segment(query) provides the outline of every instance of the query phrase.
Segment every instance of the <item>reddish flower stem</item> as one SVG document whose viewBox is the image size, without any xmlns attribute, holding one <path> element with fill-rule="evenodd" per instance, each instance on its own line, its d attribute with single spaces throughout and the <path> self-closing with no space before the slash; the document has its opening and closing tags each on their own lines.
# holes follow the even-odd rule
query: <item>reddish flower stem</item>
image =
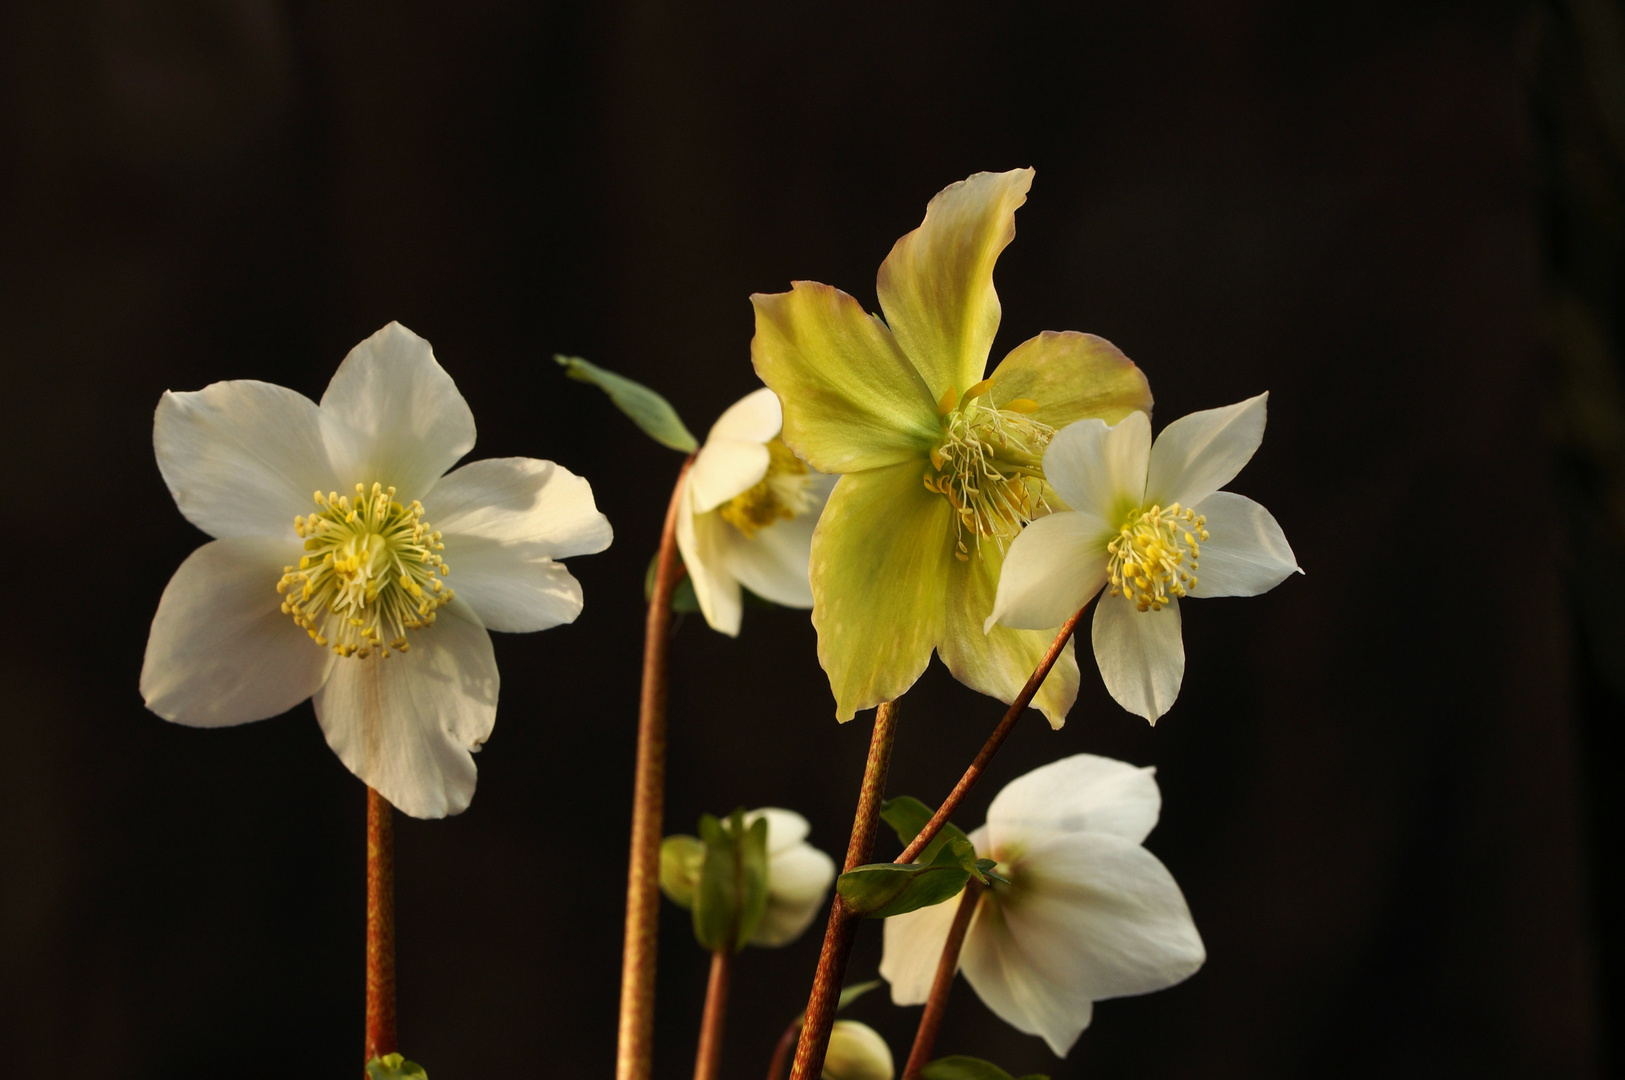
<svg viewBox="0 0 1625 1080">
<path fill-rule="evenodd" d="M 912 862 L 938 833 L 977 782 L 1013 728 L 1020 715 L 1029 704 L 1071 637 L 1086 608 L 1073 615 L 1060 629 L 1035 669 L 969 767 L 926 825 L 894 861 L 904 864 Z"/>
<path fill-rule="evenodd" d="M 683 573 L 674 540 L 684 478 L 694 458 L 691 454 L 678 474 L 663 526 L 654 583 L 647 614 L 633 800 L 617 1060 L 617 1080 L 649 1080 L 652 1067 L 655 977 L 657 949 L 659 854 L 662 832 L 666 739 L 666 710 L 672 595 Z"/>
<path fill-rule="evenodd" d="M 921 1070 L 930 1062 L 949 996 L 958 968 L 961 949 L 983 888 L 981 883 L 972 878 L 966 885 L 939 960 L 933 983 L 919 1023 L 915 1040 L 902 1075 L 902 1080 L 919 1080 Z"/>
<path fill-rule="evenodd" d="M 713 952 L 695 1065 L 694 1080 L 715 1080 L 718 1074 L 731 974 L 732 948 L 725 948 Z"/>
<path fill-rule="evenodd" d="M 769 1065 L 767 1080 L 782 1080 L 785 1070 L 796 1047 L 798 1038 L 802 1025 L 802 1017 L 798 1016 L 784 1031 L 777 1043 Z"/>
<path fill-rule="evenodd" d="M 381 794 L 369 787 L 367 803 L 367 866 L 365 1062 L 396 1051 L 396 985 L 392 806 Z"/>
<path fill-rule="evenodd" d="M 848 911 L 838 893 L 833 903 L 791 1073 L 791 1080 L 819 1080 L 845 971 L 860 918 Z M 886 702 L 877 708 L 858 806 L 842 872 L 850 870 L 870 860 L 895 734 L 896 702 Z"/>
</svg>

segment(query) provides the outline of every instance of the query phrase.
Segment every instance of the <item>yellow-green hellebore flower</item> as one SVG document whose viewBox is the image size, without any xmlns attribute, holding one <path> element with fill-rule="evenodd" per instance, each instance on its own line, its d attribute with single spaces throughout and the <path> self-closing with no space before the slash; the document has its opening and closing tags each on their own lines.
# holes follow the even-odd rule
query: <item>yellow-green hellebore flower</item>
<svg viewBox="0 0 1625 1080">
<path fill-rule="evenodd" d="M 1150 410 L 1151 396 L 1143 373 L 1108 341 L 1085 333 L 1047 331 L 1015 347 L 989 377 L 983 377 L 1001 311 L 992 280 L 994 261 L 1014 234 L 1014 212 L 1024 201 L 1034 171 L 1026 169 L 999 174 L 979 173 L 940 192 L 929 204 L 922 226 L 900 239 L 880 268 L 876 289 L 885 319 L 867 314 L 854 297 L 824 284 L 797 281 L 787 293 L 753 295 L 757 326 L 751 349 L 757 373 L 783 402 L 783 440 L 811 466 L 841 476 L 813 535 L 810 570 L 820 660 L 830 679 L 839 721 L 900 695 L 921 675 L 934 648 L 958 680 L 1009 703 L 1034 669 L 1053 634 L 996 626 L 984 635 L 1006 547 L 1029 521 L 1064 506 L 1043 478 L 1042 455 L 1054 430 L 1087 417 L 1114 423 L 1135 410 Z M 1033 702 L 1059 728 L 1076 695 L 1078 673 L 1070 642 Z"/>
<path fill-rule="evenodd" d="M 892 1080 L 895 1074 L 894 1060 L 884 1039 L 872 1028 L 860 1022 L 848 1020 L 837 1020 L 833 1026 L 820 1080 Z"/>
</svg>

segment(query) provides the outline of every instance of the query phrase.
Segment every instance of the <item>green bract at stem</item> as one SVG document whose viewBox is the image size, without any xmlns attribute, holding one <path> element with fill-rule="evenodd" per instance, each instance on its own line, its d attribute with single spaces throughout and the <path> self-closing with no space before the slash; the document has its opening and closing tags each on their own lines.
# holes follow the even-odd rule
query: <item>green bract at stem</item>
<svg viewBox="0 0 1625 1080">
<path fill-rule="evenodd" d="M 921 1070 L 930 1062 L 950 991 L 957 972 L 961 949 L 983 887 L 973 879 L 966 884 L 941 955 L 929 996 L 920 1020 L 915 1040 L 902 1075 L 902 1080 L 920 1080 Z"/>
<path fill-rule="evenodd" d="M 913 862 L 936 836 L 975 785 L 1056 662 L 1088 606 L 1073 615 L 1060 629 L 1033 672 L 975 758 L 961 778 L 930 819 L 895 861 L 904 864 Z"/>
<path fill-rule="evenodd" d="M 718 1073 L 734 949 L 724 948 L 713 951 L 695 1064 L 694 1080 L 715 1080 Z"/>
<path fill-rule="evenodd" d="M 790 1080 L 817 1080 L 821 1075 L 845 969 L 861 916 L 847 910 L 838 893 L 833 901 L 815 977 L 797 1047 Z M 866 862 L 872 851 L 895 733 L 897 702 L 889 701 L 877 707 L 860 795 L 843 871 L 849 871 Z"/>
<path fill-rule="evenodd" d="M 368 786 L 367 793 L 367 874 L 365 1042 L 364 1063 L 396 1052 L 397 1047 L 393 840 L 393 807 L 380 793 Z"/>
<path fill-rule="evenodd" d="M 648 608 L 634 786 L 617 1059 L 617 1080 L 649 1080 L 652 1068 L 652 1049 L 666 738 L 666 713 L 672 597 L 683 570 L 676 550 L 675 533 L 684 478 L 694 459 L 691 454 L 679 471 L 663 526 L 654 584 Z"/>
</svg>

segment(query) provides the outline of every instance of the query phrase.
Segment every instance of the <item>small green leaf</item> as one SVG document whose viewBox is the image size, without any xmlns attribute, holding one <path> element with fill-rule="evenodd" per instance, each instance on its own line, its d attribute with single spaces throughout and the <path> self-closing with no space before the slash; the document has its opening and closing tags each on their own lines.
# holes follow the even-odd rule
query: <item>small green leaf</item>
<svg viewBox="0 0 1625 1080">
<path fill-rule="evenodd" d="M 1008 1072 L 985 1060 L 963 1055 L 955 1055 L 937 1059 L 923 1067 L 920 1074 L 923 1080 L 1015 1080 Z M 1041 1074 L 1027 1074 L 1018 1080 L 1049 1080 L 1048 1076 Z"/>
<path fill-rule="evenodd" d="M 921 801 L 910 796 L 899 796 L 882 802 L 881 818 L 892 826 L 905 848 L 929 822 L 935 811 Z M 945 822 L 941 829 L 916 859 L 916 863 L 930 863 L 950 837 L 957 837 L 968 841 L 966 834 L 950 822 Z"/>
<path fill-rule="evenodd" d="M 617 407 L 637 424 L 639 428 L 662 445 L 684 453 L 691 453 L 699 447 L 697 441 L 684 424 L 671 404 L 657 392 L 635 381 L 609 371 L 578 357 L 568 357 L 556 354 L 554 358 L 570 378 L 596 385 L 607 393 Z"/>
<path fill-rule="evenodd" d="M 995 868 L 998 864 L 993 859 L 976 859 L 976 867 L 981 873 L 984 885 L 988 880 L 996 881 L 1002 884 L 1009 885 L 1011 880 L 996 872 Z"/>
<path fill-rule="evenodd" d="M 692 908 L 705 854 L 705 845 L 699 838 L 684 834 L 676 834 L 663 839 L 660 851 L 660 888 L 669 899 L 685 909 Z"/>
<path fill-rule="evenodd" d="M 746 827 L 743 809 L 736 809 L 726 823 L 711 815 L 701 815 L 700 831 L 704 854 L 693 904 L 695 935 L 702 946 L 710 951 L 739 950 L 748 942 L 765 911 L 767 902 L 767 820 L 761 817 Z"/>
<path fill-rule="evenodd" d="M 974 850 L 967 839 L 950 838 L 930 864 L 908 864 L 884 863 L 861 866 L 840 876 L 836 884 L 837 890 L 849 908 L 868 918 L 886 918 L 944 902 L 958 895 L 970 878 L 975 865 Z"/>
<path fill-rule="evenodd" d="M 674 589 L 672 599 L 672 609 L 674 613 L 693 613 L 701 611 L 691 577 L 685 573 Z M 659 557 L 658 552 L 651 559 L 646 571 L 645 586 L 645 601 L 652 599 Z M 677 555 L 678 563 L 682 565 L 681 556 Z"/>
<path fill-rule="evenodd" d="M 370 1080 L 427 1080 L 427 1074 L 421 1065 L 404 1059 L 400 1053 L 391 1053 L 373 1059 L 366 1064 L 365 1070 Z"/>
<path fill-rule="evenodd" d="M 842 1010 L 862 996 L 883 985 L 883 980 L 876 979 L 842 988 L 836 1008 L 837 1013 Z"/>
</svg>

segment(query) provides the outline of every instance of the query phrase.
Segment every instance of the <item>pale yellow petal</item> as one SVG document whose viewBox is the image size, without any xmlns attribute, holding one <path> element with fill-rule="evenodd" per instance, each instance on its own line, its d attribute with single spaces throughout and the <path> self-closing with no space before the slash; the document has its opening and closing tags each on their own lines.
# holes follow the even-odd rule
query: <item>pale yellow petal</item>
<svg viewBox="0 0 1625 1080">
<path fill-rule="evenodd" d="M 941 435 L 936 400 L 883 323 L 864 312 L 855 299 L 837 289 L 813 282 L 795 282 L 790 293 L 752 295 L 757 320 L 751 355 L 758 375 L 778 396 L 783 406 L 782 440 L 815 468 L 826 473 L 847 473 L 923 458 Z"/>
<path fill-rule="evenodd" d="M 1031 168 L 1001 173 L 979 173 L 944 189 L 930 201 L 922 225 L 899 240 L 880 268 L 877 285 L 880 303 L 893 334 L 925 379 L 935 399 L 951 388 L 961 393 L 982 379 L 991 345 L 1000 321 L 1001 307 L 991 278 L 996 258 L 1015 235 L 1014 211 L 1024 203 L 1034 174 Z"/>
<path fill-rule="evenodd" d="M 952 510 L 944 498 L 923 488 L 924 463 L 911 461 L 841 477 L 814 532 L 810 569 L 820 661 L 828 675 L 837 705 L 837 719 L 844 722 L 860 711 L 898 697 L 911 686 L 925 668 L 940 631 L 943 591 L 954 557 Z"/>
<path fill-rule="evenodd" d="M 992 392 L 995 403 L 1001 406 L 1013 400 L 1028 399 L 1039 406 L 1031 414 L 1034 419 L 1058 429 L 1082 419 L 1099 418 L 1112 426 L 1133 410 L 1150 412 L 1153 399 L 1144 373 L 1108 341 L 1089 333 L 1046 331 L 1013 348 L 994 371 Z"/>
<path fill-rule="evenodd" d="M 1024 685 L 1055 636 L 1056 630 L 1015 630 L 996 624 L 985 634 L 982 629 L 992 611 L 1003 556 L 994 544 L 984 541 L 981 554 L 965 562 L 955 561 L 948 575 L 948 587 L 937 651 L 956 679 L 973 689 L 1009 704 Z M 1079 674 L 1070 639 L 1032 701 L 1032 707 L 1042 710 L 1053 728 L 1061 728 L 1078 692 Z"/>
</svg>

